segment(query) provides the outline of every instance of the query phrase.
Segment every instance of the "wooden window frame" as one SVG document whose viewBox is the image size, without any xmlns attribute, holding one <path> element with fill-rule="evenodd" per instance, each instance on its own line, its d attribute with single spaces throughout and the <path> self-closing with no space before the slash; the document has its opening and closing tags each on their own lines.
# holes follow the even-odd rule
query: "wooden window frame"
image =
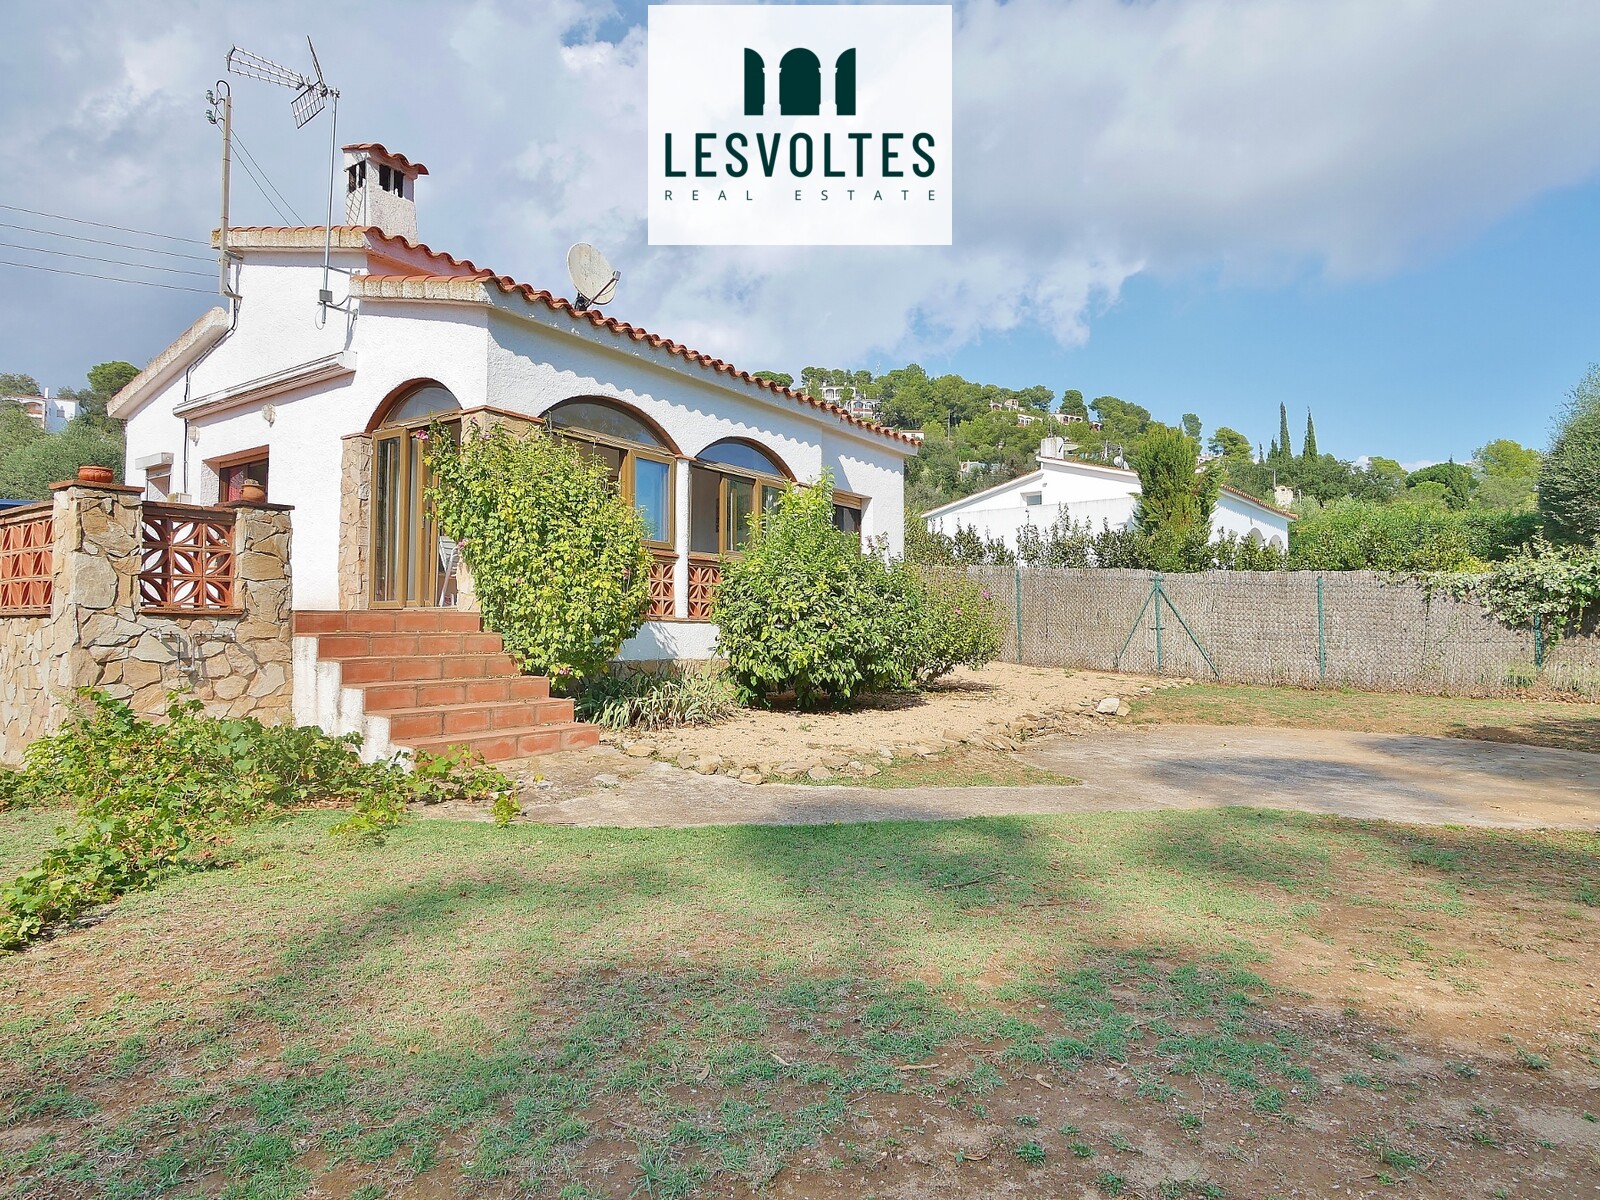
<svg viewBox="0 0 1600 1200">
<path fill-rule="evenodd" d="M 594 432 L 576 426 L 546 425 L 553 436 L 573 441 L 605 446 L 622 452 L 622 459 L 619 469 L 619 491 L 625 501 L 636 507 L 635 463 L 638 458 L 659 463 L 668 467 L 667 489 L 666 538 L 661 540 L 646 538 L 645 545 L 654 550 L 675 550 L 676 514 L 676 480 L 679 458 L 670 448 L 651 446 Z"/>
<path fill-rule="evenodd" d="M 374 609 L 399 609 L 407 607 L 436 607 L 442 581 L 437 550 L 431 555 L 416 553 L 411 537 L 413 523 L 408 512 L 405 522 L 397 522 L 397 559 L 408 567 L 399 581 L 396 597 L 380 600 L 377 596 L 377 556 L 381 544 L 376 474 L 380 442 L 395 441 L 400 443 L 396 476 L 396 496 L 407 497 L 410 491 L 413 457 L 411 443 L 417 432 L 436 423 L 461 425 L 448 409 L 445 416 L 435 414 L 398 424 L 387 424 L 372 432 L 371 490 L 368 502 L 370 560 L 367 575 L 368 607 Z M 428 509 L 426 495 L 429 478 L 424 464 L 423 477 L 417 485 L 417 503 L 422 507 L 421 524 L 422 546 L 432 542 L 437 546 L 438 533 L 435 518 Z M 433 597 L 434 603 L 426 603 L 422 597 Z"/>
<path fill-rule="evenodd" d="M 251 449 L 226 454 L 205 461 L 205 466 L 216 475 L 218 486 L 217 503 L 226 503 L 229 499 L 226 493 L 225 481 L 227 472 L 234 468 L 259 463 L 266 463 L 269 469 L 269 478 L 264 485 L 270 490 L 270 467 L 271 463 L 270 446 L 263 445 Z"/>
<path fill-rule="evenodd" d="M 835 490 L 833 494 L 833 506 L 852 509 L 858 514 L 856 533 L 860 542 L 865 543 L 864 517 L 867 504 L 866 498 L 851 493 Z"/>
</svg>

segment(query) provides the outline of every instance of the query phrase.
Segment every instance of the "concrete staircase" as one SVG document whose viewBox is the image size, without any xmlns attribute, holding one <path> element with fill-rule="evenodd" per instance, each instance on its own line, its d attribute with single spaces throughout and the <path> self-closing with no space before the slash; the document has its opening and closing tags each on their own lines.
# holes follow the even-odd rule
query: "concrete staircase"
<svg viewBox="0 0 1600 1200">
<path fill-rule="evenodd" d="M 294 614 L 294 672 L 295 720 L 334 733 L 361 732 L 364 758 L 372 760 L 406 749 L 440 753 L 455 746 L 469 746 L 491 762 L 597 745 L 599 729 L 575 721 L 572 700 L 551 697 L 547 678 L 519 674 L 496 634 L 483 632 L 478 614 L 450 609 L 300 611 Z"/>
</svg>

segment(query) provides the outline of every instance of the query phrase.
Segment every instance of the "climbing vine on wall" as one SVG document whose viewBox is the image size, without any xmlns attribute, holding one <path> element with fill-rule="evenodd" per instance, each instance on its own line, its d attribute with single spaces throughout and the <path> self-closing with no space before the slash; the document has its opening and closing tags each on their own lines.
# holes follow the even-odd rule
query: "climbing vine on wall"
<svg viewBox="0 0 1600 1200">
<path fill-rule="evenodd" d="M 439 427 L 428 432 L 428 461 L 435 480 L 431 495 L 442 531 L 457 542 L 471 573 L 487 627 L 501 635 L 506 649 L 521 668 L 571 683 L 602 670 L 644 620 L 650 595 L 644 520 L 618 493 L 604 464 L 583 455 L 576 445 L 538 429 L 515 433 L 496 423 L 485 428 L 469 427 L 459 443 Z"/>
</svg>

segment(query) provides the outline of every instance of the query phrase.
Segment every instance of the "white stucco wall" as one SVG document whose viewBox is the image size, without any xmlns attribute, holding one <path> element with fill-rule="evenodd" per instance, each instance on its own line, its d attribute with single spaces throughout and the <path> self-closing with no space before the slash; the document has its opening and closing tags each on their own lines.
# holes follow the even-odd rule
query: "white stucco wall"
<svg viewBox="0 0 1600 1200">
<path fill-rule="evenodd" d="M 202 504 L 216 500 L 218 481 L 212 462 L 264 447 L 270 460 L 269 499 L 295 506 L 293 552 L 296 609 L 342 608 L 337 579 L 343 437 L 364 430 L 377 407 L 400 386 L 416 379 L 433 379 L 449 389 L 465 408 L 489 405 L 532 416 L 577 395 L 607 397 L 632 406 L 656 421 L 688 459 L 721 437 L 744 437 L 772 451 L 802 482 L 814 482 L 826 468 L 838 489 L 864 496 L 863 531 L 866 537 L 884 536 L 897 554 L 903 537 L 903 457 L 916 448 L 854 429 L 838 418 L 675 356 L 664 361 L 660 352 L 491 288 L 495 303 L 358 299 L 353 315 L 333 311 L 318 329 L 316 295 L 323 280 L 319 254 L 249 250 L 240 271 L 237 327 L 201 358 L 145 399 L 127 419 L 127 480 L 146 482 L 134 461 L 171 452 L 171 488 Z M 342 353 L 345 365 L 334 376 L 215 411 L 194 412 L 187 423 L 173 411 L 179 405 L 306 363 Z M 645 628 L 630 644 L 629 657 L 707 657 L 714 630 L 666 623 Z M 348 273 L 368 265 L 364 252 L 336 252 L 332 289 L 339 300 L 346 295 Z M 678 470 L 680 545 L 687 542 L 687 471 Z M 686 595 L 686 563 L 680 569 L 679 596 Z M 393 263 L 373 263 L 374 271 L 393 271 Z M 681 648 L 684 654 L 662 655 L 663 647 Z"/>
<path fill-rule="evenodd" d="M 1084 464 L 1042 459 L 1040 470 L 925 514 L 930 529 L 950 537 L 968 526 L 988 540 L 999 540 L 1015 550 L 1020 529 L 1028 524 L 1044 532 L 1064 513 L 1072 523 L 1125 529 L 1133 522 L 1140 488 L 1137 476 L 1130 472 Z M 1256 531 L 1261 539 L 1285 549 L 1288 539 L 1288 517 L 1271 511 L 1223 491 L 1212 513 L 1212 538 L 1226 531 L 1244 537 Z M 1029 506 L 1025 497 L 1038 493 L 1042 502 Z"/>
</svg>

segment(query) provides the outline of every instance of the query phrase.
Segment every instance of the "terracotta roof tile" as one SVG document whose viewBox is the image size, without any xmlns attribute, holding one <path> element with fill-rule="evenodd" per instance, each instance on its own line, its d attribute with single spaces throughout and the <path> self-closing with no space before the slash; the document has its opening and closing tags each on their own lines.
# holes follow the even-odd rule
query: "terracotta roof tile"
<svg viewBox="0 0 1600 1200">
<path fill-rule="evenodd" d="M 371 142 L 367 143 L 352 143 L 340 147 L 345 152 L 355 152 L 364 151 L 382 156 L 400 164 L 402 168 L 410 170 L 420 176 L 429 174 L 428 169 L 422 163 L 412 163 L 403 155 L 390 151 L 380 143 Z"/>
</svg>

